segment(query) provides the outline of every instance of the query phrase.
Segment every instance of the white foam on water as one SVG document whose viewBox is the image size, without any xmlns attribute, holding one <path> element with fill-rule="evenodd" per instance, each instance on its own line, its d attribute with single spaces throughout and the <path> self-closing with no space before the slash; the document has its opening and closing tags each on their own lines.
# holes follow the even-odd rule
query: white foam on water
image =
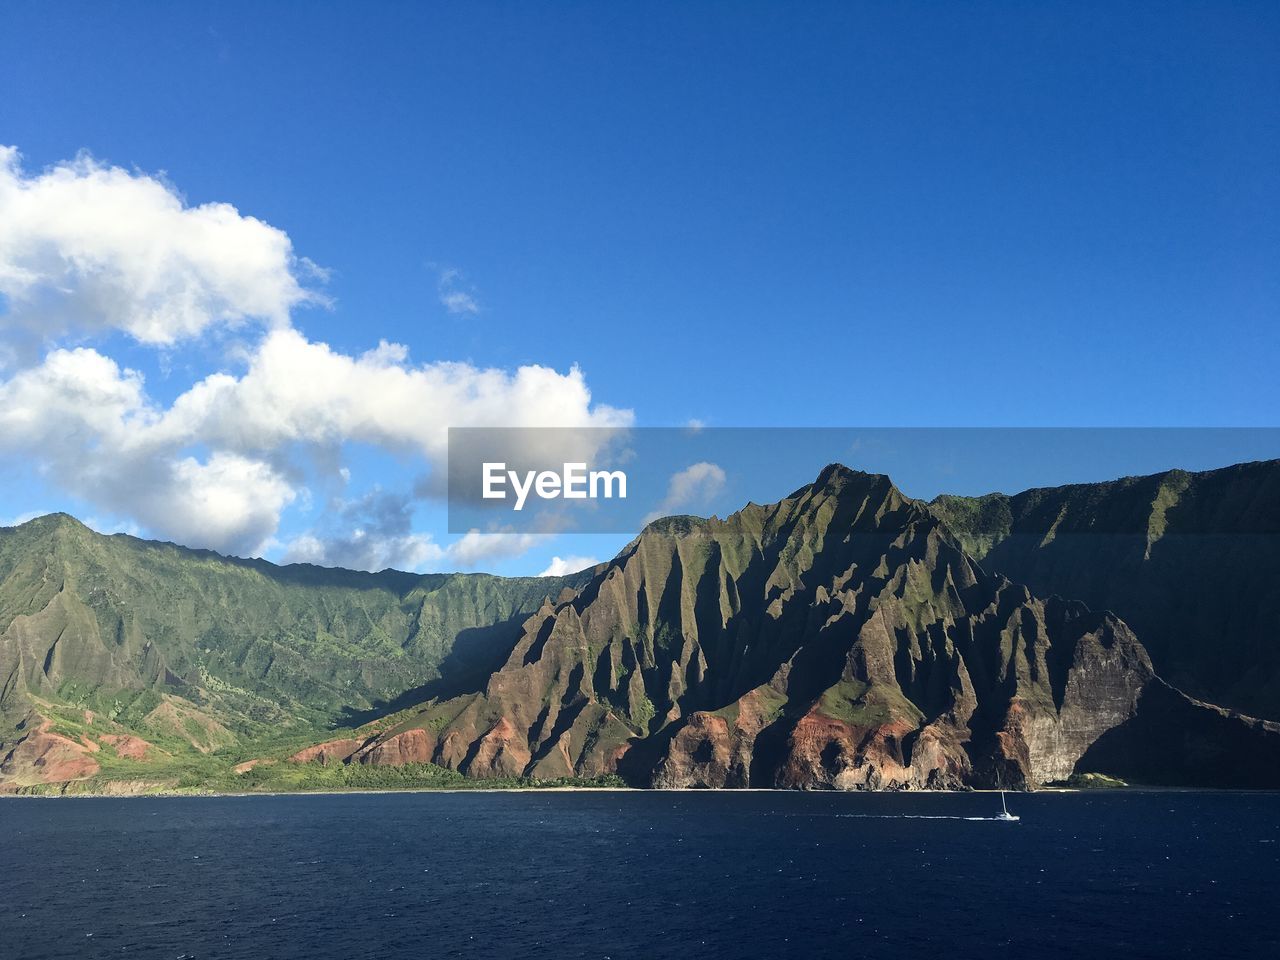
<svg viewBox="0 0 1280 960">
<path fill-rule="evenodd" d="M 939 815 L 887 814 L 880 815 L 865 814 L 836 814 L 832 816 L 847 818 L 882 819 L 911 819 L 944 820 L 983 821 L 1000 822 L 1001 818 L 994 816 L 973 816 Z"/>
<path fill-rule="evenodd" d="M 925 815 L 921 814 L 869 814 L 835 813 L 830 814 L 818 813 L 782 813 L 773 815 L 785 817 L 820 818 L 884 819 L 956 820 L 961 821 L 988 822 L 1002 822 L 1003 818 L 996 816 Z"/>
</svg>

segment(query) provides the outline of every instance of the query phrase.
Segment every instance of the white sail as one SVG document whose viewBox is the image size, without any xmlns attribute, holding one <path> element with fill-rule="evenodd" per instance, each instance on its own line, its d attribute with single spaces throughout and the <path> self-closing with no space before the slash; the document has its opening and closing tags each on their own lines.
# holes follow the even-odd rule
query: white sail
<svg viewBox="0 0 1280 960">
<path fill-rule="evenodd" d="M 1007 803 L 1004 790 L 1001 790 L 1002 812 L 997 815 L 996 819 L 1008 822 L 1015 822 L 1019 820 L 1019 817 L 1010 813 L 1007 808 Z"/>
</svg>

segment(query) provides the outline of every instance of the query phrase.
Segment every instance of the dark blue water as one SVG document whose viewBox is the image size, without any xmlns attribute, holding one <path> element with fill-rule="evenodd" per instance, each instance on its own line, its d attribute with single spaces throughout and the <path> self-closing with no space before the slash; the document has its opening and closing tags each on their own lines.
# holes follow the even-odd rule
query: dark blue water
<svg viewBox="0 0 1280 960">
<path fill-rule="evenodd" d="M 0 956 L 7 958 L 151 957 L 240 958 L 472 957 L 479 958 L 694 958 L 935 957 L 1276 956 L 1280 944 L 1280 794 L 1117 793 L 1010 796 L 1020 824 L 956 818 L 991 815 L 999 800 L 989 795 L 854 795 L 773 793 L 568 793 L 522 792 L 166 799 L 0 800 Z"/>
</svg>

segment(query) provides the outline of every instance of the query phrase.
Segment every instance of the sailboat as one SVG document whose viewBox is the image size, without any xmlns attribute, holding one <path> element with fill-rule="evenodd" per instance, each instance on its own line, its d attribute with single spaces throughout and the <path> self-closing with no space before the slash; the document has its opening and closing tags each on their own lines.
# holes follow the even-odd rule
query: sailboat
<svg viewBox="0 0 1280 960">
<path fill-rule="evenodd" d="M 1002 812 L 996 815 L 995 819 L 1000 821 L 1011 822 L 1016 822 L 1020 820 L 1018 816 L 1010 813 L 1007 808 L 1007 804 L 1005 798 L 1005 791 L 1001 790 Z"/>
</svg>

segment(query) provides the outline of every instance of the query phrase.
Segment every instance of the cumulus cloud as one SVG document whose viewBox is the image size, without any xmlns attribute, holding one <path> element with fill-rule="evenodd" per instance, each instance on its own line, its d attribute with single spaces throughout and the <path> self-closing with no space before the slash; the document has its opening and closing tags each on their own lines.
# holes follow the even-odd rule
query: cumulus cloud
<svg viewBox="0 0 1280 960">
<path fill-rule="evenodd" d="M 358 357 L 347 356 L 289 329 L 270 332 L 250 358 L 244 375 L 214 374 L 196 384 L 163 409 L 146 394 L 143 377 L 90 348 L 52 350 L 41 364 L 0 382 L 0 450 L 30 457 L 57 483 L 100 508 L 130 516 L 149 529 L 183 542 L 241 554 L 259 551 L 277 529 L 281 512 L 299 496 L 294 477 L 302 471 L 289 459 L 309 450 L 323 452 L 353 441 L 421 457 L 433 474 L 443 474 L 449 426 L 522 425 L 625 426 L 632 414 L 593 403 L 580 369 L 565 373 L 530 365 L 510 372 L 454 363 L 411 364 L 405 349 L 389 343 Z M 417 568 L 431 560 L 431 553 L 418 541 L 375 546 L 368 535 L 360 546 L 366 567 L 383 557 Z M 462 566 L 509 551 L 523 539 L 476 533 L 476 539 L 459 541 L 455 556 Z M 327 557 L 352 557 L 357 552 L 355 543 L 335 546 Z"/>
<path fill-rule="evenodd" d="M 301 286 L 299 273 L 323 273 L 295 256 L 286 233 L 221 202 L 191 206 L 163 179 L 101 164 L 86 154 L 31 176 L 23 171 L 16 148 L 0 146 L 0 294 L 9 304 L 0 325 L 48 341 L 63 335 L 119 330 L 145 344 L 169 345 L 221 324 L 236 326 L 250 320 L 272 326 L 287 326 L 292 308 L 321 297 Z"/>
<path fill-rule="evenodd" d="M 169 442 L 156 429 L 163 418 L 146 396 L 141 375 L 88 348 L 52 351 L 40 366 L 22 371 L 0 385 L 0 452 L 27 457 L 62 488 L 104 510 L 128 516 L 150 529 L 180 542 L 232 552 L 255 550 L 275 529 L 281 511 L 297 494 L 287 479 L 268 463 L 226 451 L 213 451 L 201 460 L 183 450 L 198 438 L 188 437 L 182 445 Z"/>
<path fill-rule="evenodd" d="M 716 464 L 704 461 L 693 464 L 671 476 L 665 498 L 644 520 L 645 524 L 662 517 L 703 508 L 709 505 L 724 488 L 726 481 L 725 471 Z"/>
<path fill-rule="evenodd" d="M 356 443 L 422 460 L 427 479 L 413 496 L 440 492 L 450 426 L 626 427 L 632 413 L 593 402 L 582 370 L 526 365 L 510 371 L 447 361 L 415 362 L 405 346 L 384 342 L 363 354 L 349 355 L 308 338 L 291 324 L 290 311 L 318 296 L 304 288 L 298 277 L 323 273 L 294 254 L 286 233 L 222 203 L 189 206 L 165 180 L 101 164 L 86 155 L 34 175 L 25 173 L 13 148 L 0 148 L 0 362 L 17 357 L 23 336 L 51 345 L 0 371 L 0 454 L 25 458 L 55 485 L 102 511 L 179 542 L 246 556 L 273 544 L 285 509 L 309 499 L 306 478 L 317 471 L 346 487 L 352 480 L 342 451 Z M 463 568 L 525 551 L 542 536 L 472 533 L 447 546 L 412 530 L 412 497 L 379 492 L 344 504 L 332 526 L 292 540 L 289 557 L 358 567 Z M 208 374 L 165 405 L 150 396 L 143 376 L 87 345 L 58 345 L 120 330 L 142 344 L 164 347 L 219 326 L 257 325 L 236 359 L 237 369 Z M 456 270 L 442 275 L 441 290 L 467 293 Z M 459 313 L 478 309 L 473 300 L 452 300 Z"/>
<path fill-rule="evenodd" d="M 548 566 L 536 576 L 542 577 L 560 577 L 593 567 L 602 562 L 596 558 L 592 557 L 570 555 L 566 557 L 554 556 Z"/>
<path fill-rule="evenodd" d="M 433 468 L 443 467 L 449 427 L 503 426 L 624 427 L 633 421 L 631 412 L 593 403 L 584 375 L 576 366 L 563 374 L 544 366 L 526 365 L 513 372 L 453 362 L 412 364 L 406 347 L 384 342 L 377 348 L 358 356 L 345 355 L 290 329 L 270 332 L 250 359 L 247 371 L 241 378 L 226 374 L 211 375 L 178 398 L 156 429 L 175 436 L 200 435 L 205 441 L 243 452 L 272 450 L 289 443 L 328 444 L 357 441 L 396 451 L 422 454 Z"/>
</svg>

